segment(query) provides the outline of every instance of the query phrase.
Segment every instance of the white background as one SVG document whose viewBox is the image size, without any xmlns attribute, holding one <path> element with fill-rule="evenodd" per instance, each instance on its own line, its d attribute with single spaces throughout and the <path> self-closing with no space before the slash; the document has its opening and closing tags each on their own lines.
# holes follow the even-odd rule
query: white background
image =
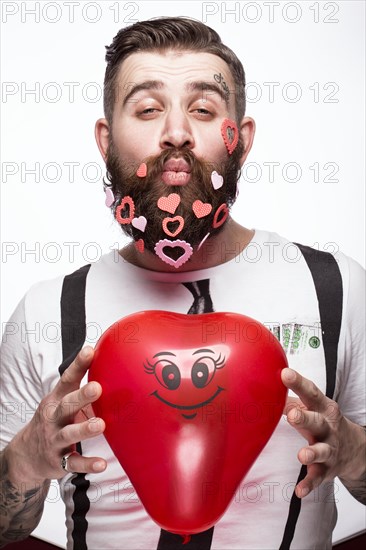
<svg viewBox="0 0 366 550">
<path fill-rule="evenodd" d="M 6 320 L 25 291 L 36 281 L 72 271 L 125 242 L 105 206 L 101 180 L 103 167 L 93 136 L 94 123 L 103 113 L 100 94 L 104 75 L 104 48 L 120 28 L 135 21 L 163 15 L 187 15 L 201 20 L 217 30 L 225 43 L 239 55 L 246 70 L 249 96 L 247 113 L 257 121 L 256 139 L 241 182 L 239 198 L 233 210 L 233 217 L 247 227 L 273 230 L 295 241 L 332 251 L 339 249 L 365 265 L 364 126 L 364 25 L 365 5 L 363 1 L 300 2 L 170 2 L 88 2 L 80 0 L 71 6 L 61 2 L 2 2 L 2 165 L 1 214 L 2 254 L 1 321 Z M 336 530 L 337 540 L 364 527 L 363 511 L 349 500 L 341 493 L 341 509 L 348 510 Z M 59 536 L 47 515 L 40 534 L 56 541 Z M 49 508 L 56 513 L 53 501 Z"/>
</svg>

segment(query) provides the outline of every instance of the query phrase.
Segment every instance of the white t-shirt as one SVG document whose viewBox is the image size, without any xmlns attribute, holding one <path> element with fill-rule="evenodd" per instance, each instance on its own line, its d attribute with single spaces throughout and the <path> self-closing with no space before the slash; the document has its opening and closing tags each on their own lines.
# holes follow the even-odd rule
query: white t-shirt
<svg viewBox="0 0 366 550">
<path fill-rule="evenodd" d="M 193 302 L 193 294 L 184 283 L 207 280 L 214 311 L 231 311 L 252 317 L 267 326 L 279 339 L 286 352 L 290 366 L 312 381 L 325 393 L 326 373 L 318 304 L 311 273 L 297 247 L 292 243 L 274 233 L 256 231 L 252 241 L 245 250 L 233 259 L 214 268 L 184 273 L 165 273 L 148 271 L 129 264 L 115 250 L 91 265 L 86 284 L 86 344 L 94 345 L 105 330 L 122 317 L 143 310 L 166 310 L 187 314 Z M 28 422 L 41 399 L 53 388 L 59 377 L 58 368 L 62 361 L 60 299 L 63 277 L 33 286 L 17 307 L 4 333 L 1 370 L 3 410 L 2 441 L 3 447 Z M 287 422 L 283 416 L 270 440 L 239 487 L 227 511 L 215 527 L 211 549 L 216 550 L 249 550 L 280 548 L 293 491 L 300 469 L 296 453 L 306 442 Z M 90 485 L 87 495 L 91 505 L 86 517 L 88 524 L 86 540 L 88 550 L 105 550 L 111 548 L 145 550 L 156 549 L 161 531 L 146 513 L 131 484 L 103 435 L 81 443 L 86 456 L 102 456 L 109 462 L 105 473 L 87 475 Z M 335 396 L 344 414 L 353 421 L 362 425 L 366 424 L 364 392 L 364 272 L 356 262 L 339 253 L 337 260 L 342 275 L 343 293 L 343 313 L 339 344 Z M 291 547 L 300 550 L 308 548 L 323 550 L 331 547 L 331 533 L 336 521 L 335 496 L 332 483 L 326 483 L 303 499 Z M 72 536 L 75 486 L 71 484 L 74 474 L 68 474 L 59 482 L 66 505 L 66 522 L 68 530 L 68 549 L 75 548 Z M 223 259 L 227 250 L 221 249 Z"/>
</svg>

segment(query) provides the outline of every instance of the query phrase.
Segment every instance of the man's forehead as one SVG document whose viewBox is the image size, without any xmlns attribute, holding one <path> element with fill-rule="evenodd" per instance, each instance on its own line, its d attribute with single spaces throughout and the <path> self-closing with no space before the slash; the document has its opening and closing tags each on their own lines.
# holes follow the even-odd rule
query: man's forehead
<svg viewBox="0 0 366 550">
<path fill-rule="evenodd" d="M 122 63 L 119 70 L 118 81 L 120 85 L 124 83 L 151 80 L 169 81 L 172 78 L 181 78 L 184 83 L 196 80 L 205 80 L 210 81 L 221 78 L 226 81 L 231 88 L 234 84 L 229 67 L 225 61 L 218 56 L 207 52 L 198 52 L 187 50 L 179 50 L 171 49 L 163 51 L 149 51 L 135 52 L 127 57 Z"/>
</svg>

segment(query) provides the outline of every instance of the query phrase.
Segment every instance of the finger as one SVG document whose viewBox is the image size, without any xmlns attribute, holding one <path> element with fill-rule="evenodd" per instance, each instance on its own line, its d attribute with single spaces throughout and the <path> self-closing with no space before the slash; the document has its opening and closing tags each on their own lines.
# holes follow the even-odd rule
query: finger
<svg viewBox="0 0 366 550">
<path fill-rule="evenodd" d="M 87 473 L 99 473 L 104 471 L 107 466 L 107 462 L 103 458 L 97 457 L 84 457 L 78 453 L 74 452 L 68 457 L 67 464 L 67 472 L 61 468 L 60 464 L 60 468 L 64 476 L 68 472 Z"/>
<path fill-rule="evenodd" d="M 302 408 L 298 406 L 295 406 L 288 410 L 287 411 L 287 419 L 289 423 L 293 426 L 298 429 L 304 430 L 308 430 L 315 436 L 325 435 L 329 432 L 329 427 L 324 415 L 316 411 L 311 411 Z"/>
<path fill-rule="evenodd" d="M 287 410 L 287 421 L 308 440 L 319 439 L 323 439 L 329 434 L 329 426 L 323 414 L 321 414 L 315 411 L 309 411 L 298 406 L 293 406 L 291 409 Z"/>
<path fill-rule="evenodd" d="M 76 443 L 97 436 L 104 432 L 105 428 L 105 423 L 103 419 L 94 417 L 84 422 L 68 425 L 59 430 L 56 436 L 56 445 L 61 449 L 70 448 Z"/>
<path fill-rule="evenodd" d="M 316 463 L 308 466 L 307 470 L 307 474 L 303 480 L 298 483 L 295 490 L 296 495 L 300 498 L 302 498 L 306 496 L 317 487 L 324 481 L 325 477 L 326 468 L 324 464 Z"/>
<path fill-rule="evenodd" d="M 85 346 L 79 353 L 69 367 L 65 370 L 60 379 L 55 387 L 54 392 L 56 399 L 60 399 L 67 394 L 78 388 L 90 365 L 94 354 L 93 348 L 89 346 Z"/>
<path fill-rule="evenodd" d="M 283 414 L 287 415 L 288 411 L 292 409 L 293 408 L 297 408 L 302 409 L 306 408 L 305 406 L 298 397 L 293 397 L 287 396 L 285 406 L 284 404 Z"/>
<path fill-rule="evenodd" d="M 307 447 L 301 449 L 298 454 L 298 458 L 301 463 L 305 465 L 308 465 L 316 463 L 324 463 L 328 461 L 331 457 L 332 452 L 332 448 L 328 444 L 319 442 Z"/>
<path fill-rule="evenodd" d="M 302 376 L 292 369 L 286 368 L 281 371 L 282 381 L 286 387 L 296 393 L 307 408 L 321 412 L 327 409 L 328 399 L 313 382 Z"/>
<path fill-rule="evenodd" d="M 54 418 L 58 423 L 60 425 L 66 425 L 74 421 L 76 414 L 82 409 L 88 406 L 99 398 L 102 392 L 102 387 L 98 382 L 92 381 L 81 388 L 70 393 L 63 397 L 55 409 Z"/>
</svg>

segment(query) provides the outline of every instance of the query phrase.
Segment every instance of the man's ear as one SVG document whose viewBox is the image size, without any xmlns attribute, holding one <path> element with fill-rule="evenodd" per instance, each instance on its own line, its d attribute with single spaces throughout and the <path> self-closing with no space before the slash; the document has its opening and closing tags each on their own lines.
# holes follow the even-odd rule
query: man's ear
<svg viewBox="0 0 366 550">
<path fill-rule="evenodd" d="M 244 147 L 244 151 L 240 159 L 241 166 L 243 165 L 251 149 L 253 143 L 255 132 L 256 127 L 255 122 L 251 117 L 243 117 L 243 118 L 239 127 L 239 131 L 241 135 L 243 141 Z"/>
<path fill-rule="evenodd" d="M 107 158 L 107 153 L 109 141 L 109 126 L 108 122 L 105 118 L 101 118 L 96 121 L 95 128 L 95 138 L 100 152 L 105 162 Z"/>
</svg>

